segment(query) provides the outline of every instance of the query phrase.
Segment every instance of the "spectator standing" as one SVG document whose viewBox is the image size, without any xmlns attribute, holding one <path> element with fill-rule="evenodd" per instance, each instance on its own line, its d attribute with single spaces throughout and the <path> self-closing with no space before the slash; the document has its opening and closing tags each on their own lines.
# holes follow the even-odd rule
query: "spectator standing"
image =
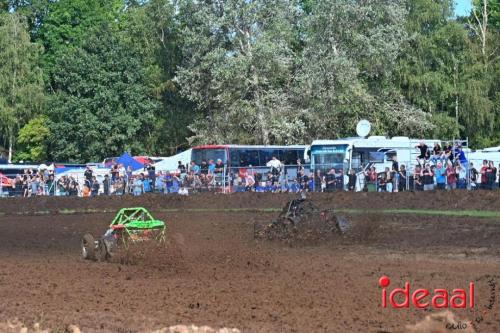
<svg viewBox="0 0 500 333">
<path fill-rule="evenodd" d="M 418 165 L 415 168 L 413 178 L 414 176 L 414 186 L 416 191 L 423 191 L 423 186 L 422 167 Z"/>
<path fill-rule="evenodd" d="M 40 179 L 38 175 L 34 175 L 32 178 L 31 183 L 31 194 L 32 196 L 36 196 L 38 194 L 40 183 Z"/>
<path fill-rule="evenodd" d="M 398 172 L 398 188 L 399 192 L 404 191 L 407 189 L 407 172 L 405 166 L 406 165 L 401 165 Z"/>
<path fill-rule="evenodd" d="M 487 187 L 489 190 L 493 190 L 496 179 L 496 169 L 494 165 L 493 161 L 489 161 L 486 170 L 486 175 Z"/>
<path fill-rule="evenodd" d="M 325 177 L 326 184 L 325 188 L 327 192 L 331 192 L 335 191 L 336 185 L 336 170 L 333 168 L 331 168 Z"/>
<path fill-rule="evenodd" d="M 103 185 L 103 191 L 104 195 L 109 195 L 110 193 L 110 180 L 108 175 L 107 174 L 104 176 Z"/>
<path fill-rule="evenodd" d="M 386 187 L 386 191 L 392 193 L 393 191 L 393 173 L 392 173 L 390 168 L 388 167 L 386 167 L 384 172 L 385 174 Z"/>
<path fill-rule="evenodd" d="M 454 160 L 454 156 L 453 149 L 452 145 L 448 142 L 447 142 L 444 147 L 443 151 L 445 159 L 448 159 L 452 161 Z M 446 163 L 446 161 L 443 161 L 443 163 Z"/>
<path fill-rule="evenodd" d="M 438 163 L 437 161 L 437 166 L 434 171 L 435 171 L 435 175 L 436 179 L 437 187 L 438 190 L 444 190 L 446 187 L 446 169 L 443 165 L 441 161 L 439 161 Z"/>
<path fill-rule="evenodd" d="M 87 165 L 85 172 L 84 173 L 84 177 L 86 181 L 89 188 L 91 188 L 92 184 L 93 172 L 89 165 L 88 167 Z"/>
<path fill-rule="evenodd" d="M 178 166 L 177 168 L 181 174 L 185 174 L 186 172 L 186 168 L 183 164 L 182 161 L 178 161 Z"/>
<path fill-rule="evenodd" d="M 155 190 L 156 172 L 154 163 L 152 162 L 151 162 L 146 165 L 145 170 L 147 173 L 150 185 L 150 191 L 152 192 L 156 191 Z"/>
<path fill-rule="evenodd" d="M 394 156 L 393 158 L 391 170 L 391 175 L 393 192 L 398 192 L 399 190 L 399 176 L 400 178 L 399 169 L 399 164 L 397 158 L 397 156 Z"/>
<path fill-rule="evenodd" d="M 50 174 L 46 183 L 47 187 L 47 194 L 50 196 L 54 196 L 55 194 L 56 184 L 54 180 L 54 175 L 52 174 Z"/>
<path fill-rule="evenodd" d="M 479 172 L 481 175 L 481 184 L 480 188 L 483 189 L 487 189 L 488 178 L 487 173 L 488 166 L 488 162 L 487 160 L 483 160 L 483 164 Z"/>
<path fill-rule="evenodd" d="M 348 182 L 348 190 L 351 191 L 355 191 L 356 187 L 356 185 L 357 177 L 355 172 L 354 169 L 350 169 L 349 171 Z"/>
<path fill-rule="evenodd" d="M 142 175 L 141 178 L 143 185 L 143 193 L 147 193 L 151 192 L 152 188 L 151 187 L 151 181 L 147 175 L 146 176 Z"/>
<path fill-rule="evenodd" d="M 133 194 L 134 196 L 138 196 L 144 193 L 144 186 L 141 177 L 136 177 L 133 181 L 132 186 L 133 190 Z"/>
<path fill-rule="evenodd" d="M 456 185 L 457 181 L 456 172 L 455 168 L 450 160 L 448 160 L 447 164 L 448 164 L 446 169 L 447 183 L 447 188 L 448 190 L 452 190 L 456 189 Z"/>
<path fill-rule="evenodd" d="M 423 182 L 423 190 L 425 191 L 434 190 L 434 175 L 431 169 L 429 164 L 427 163 L 424 168 L 421 172 L 421 174 Z"/>
<path fill-rule="evenodd" d="M 473 163 L 470 163 L 470 189 L 472 190 L 477 189 L 477 184 L 479 172 L 477 170 L 474 166 Z"/>
<path fill-rule="evenodd" d="M 111 170 L 111 182 L 114 183 L 118 180 L 119 174 L 118 168 L 118 164 L 114 164 Z"/>
<path fill-rule="evenodd" d="M 462 166 L 460 162 L 457 162 L 456 165 L 457 184 L 457 188 L 462 189 L 466 189 L 466 171 L 464 167 Z"/>
<path fill-rule="evenodd" d="M 369 170 L 364 172 L 366 179 L 368 192 L 376 192 L 377 190 L 377 173 L 375 167 L 372 166 Z"/>
<path fill-rule="evenodd" d="M 315 192 L 322 192 L 322 188 L 321 185 L 323 181 L 324 176 L 322 174 L 320 169 L 317 169 L 314 176 L 314 186 Z"/>
<path fill-rule="evenodd" d="M 95 176 L 93 176 L 92 183 L 91 192 L 91 196 L 98 196 L 100 187 L 100 185 Z"/>
</svg>

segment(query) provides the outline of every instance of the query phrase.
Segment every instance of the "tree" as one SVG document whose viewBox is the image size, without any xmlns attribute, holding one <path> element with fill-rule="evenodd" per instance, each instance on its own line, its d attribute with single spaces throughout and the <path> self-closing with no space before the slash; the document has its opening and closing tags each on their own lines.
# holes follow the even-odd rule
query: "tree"
<svg viewBox="0 0 500 333">
<path fill-rule="evenodd" d="M 38 65 L 41 48 L 30 41 L 26 21 L 16 13 L 5 13 L 0 15 L 0 139 L 8 145 L 10 162 L 12 155 L 18 131 L 35 115 L 39 114 L 43 107 L 44 99 L 42 73 Z"/>
<path fill-rule="evenodd" d="M 296 104 L 308 111 L 310 140 L 320 136 L 326 138 L 352 136 L 355 131 L 356 122 L 366 117 L 373 123 L 375 132 L 383 134 L 422 134 L 430 128 L 424 113 L 410 104 L 394 89 L 393 74 L 401 46 L 407 38 L 404 26 L 406 11 L 401 1 L 365 1 L 361 2 L 324 0 L 317 0 L 305 22 L 306 29 L 305 48 L 302 56 L 301 67 L 297 76 L 298 87 Z"/>
<path fill-rule="evenodd" d="M 178 72 L 177 78 L 183 95 L 195 104 L 202 114 L 189 128 L 195 133 L 190 142 L 202 143 L 215 142 L 233 142 L 261 144 L 296 142 L 303 136 L 304 125 L 303 114 L 293 109 L 289 96 L 295 57 L 292 47 L 294 39 L 293 22 L 297 16 L 297 7 L 294 1 L 280 0 L 266 1 L 262 0 L 242 1 L 231 0 L 223 2 L 201 1 L 187 1 L 182 3 L 179 18 L 183 24 L 183 62 Z"/>
<path fill-rule="evenodd" d="M 58 59 L 71 50 L 80 47 L 89 34 L 93 34 L 97 30 L 103 25 L 111 25 L 115 23 L 123 9 L 124 5 L 123 1 L 119 0 L 59 0 L 57 1 L 50 1 L 46 10 L 47 12 L 43 20 L 43 24 L 39 27 L 36 40 L 44 46 L 45 52 L 43 56 L 45 74 L 48 78 L 48 83 L 52 84 L 52 74 L 56 71 L 55 64 Z"/>
<path fill-rule="evenodd" d="M 48 119 L 44 116 L 39 116 L 30 120 L 24 127 L 20 129 L 17 142 L 18 141 L 19 148 L 15 156 L 15 160 L 20 161 L 25 161 L 42 162 L 47 160 L 47 141 L 50 135 L 50 131 L 47 125 Z"/>
<path fill-rule="evenodd" d="M 182 59 L 182 43 L 179 26 L 179 22 L 175 18 L 175 9 L 170 0 L 152 0 L 143 4 L 137 3 L 129 4 L 120 19 L 120 37 L 129 47 L 137 50 L 141 55 L 143 64 L 150 76 L 149 80 L 157 97 L 162 104 L 157 116 L 152 134 L 148 143 L 148 150 L 151 154 L 160 155 L 169 155 L 177 153 L 178 148 L 187 148 L 188 144 L 187 138 L 193 134 L 188 128 L 195 118 L 196 114 L 194 105 L 181 95 L 178 83 L 174 80 L 177 69 Z"/>
<path fill-rule="evenodd" d="M 55 160 L 65 160 L 81 162 L 88 161 L 98 161 L 108 156 L 116 156 L 126 151 L 136 154 L 145 153 L 146 143 L 154 127 L 155 116 L 159 107 L 148 81 L 148 74 L 143 66 L 140 54 L 121 41 L 112 30 L 105 26 L 84 40 L 82 47 L 70 50 L 67 54 L 57 59 L 54 76 L 54 94 L 51 99 L 48 111 L 50 132 L 50 157 Z"/>
<path fill-rule="evenodd" d="M 412 0 L 408 1 L 409 13 L 406 23 L 406 28 L 410 37 L 403 46 L 403 50 L 399 59 L 396 73 L 397 83 L 405 97 L 413 104 L 432 115 L 432 122 L 436 125 L 432 134 L 438 138 L 468 137 L 473 146 L 500 141 L 498 127 L 498 108 L 494 102 L 497 89 L 495 89 L 495 59 L 493 43 L 484 45 L 489 50 L 484 52 L 482 35 L 475 32 L 479 30 L 462 18 L 453 19 L 453 1 Z M 485 58 L 484 54 L 491 55 Z"/>
</svg>

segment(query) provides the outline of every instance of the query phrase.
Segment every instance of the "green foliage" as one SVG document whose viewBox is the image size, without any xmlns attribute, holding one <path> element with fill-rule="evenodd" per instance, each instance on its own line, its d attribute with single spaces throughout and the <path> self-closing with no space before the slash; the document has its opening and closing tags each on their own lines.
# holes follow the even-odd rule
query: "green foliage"
<svg viewBox="0 0 500 333">
<path fill-rule="evenodd" d="M 19 161 L 27 161 L 42 162 L 47 160 L 47 141 L 50 135 L 50 131 L 47 126 L 48 118 L 44 116 L 39 116 L 32 119 L 19 131 L 18 138 L 19 149 L 16 153 L 14 160 Z"/>
<path fill-rule="evenodd" d="M 56 1 L 50 1 L 47 7 L 47 14 L 44 16 L 43 23 L 39 28 L 38 36 L 37 40 L 45 47 L 44 60 L 44 68 L 51 81 L 52 75 L 56 69 L 56 62 L 58 58 L 63 56 L 68 52 L 81 46 L 89 34 L 93 34 L 97 30 L 103 25 L 110 25 L 114 23 L 123 7 L 123 2 L 119 0 L 60 0 Z"/>
<path fill-rule="evenodd" d="M 33 117 L 41 112 L 44 100 L 42 74 L 41 70 L 38 66 L 38 62 L 41 48 L 30 41 L 25 20 L 16 13 L 2 13 L 0 17 L 0 140 L 6 146 L 13 147 L 18 131 Z"/>
<path fill-rule="evenodd" d="M 373 134 L 445 138 L 468 137 L 474 147 L 500 145 L 500 75 L 499 0 L 474 0 L 470 17 L 454 17 L 453 0 L 247 0 L 183 0 L 0 0 L 0 146 L 17 148 L 16 159 L 97 160 L 129 150 L 136 154 L 168 155 L 195 143 L 307 143 L 316 138 L 334 138 L 354 135 L 356 122 L 364 117 L 372 122 Z M 49 103 L 44 103 L 44 95 L 48 95 Z"/>
<path fill-rule="evenodd" d="M 295 2 L 285 0 L 263 1 L 240 1 L 232 0 L 219 5 L 210 1 L 187 1 L 183 3 L 180 12 L 185 25 L 183 31 L 183 63 L 178 73 L 178 81 L 185 96 L 196 105 L 201 113 L 199 117 L 190 127 L 195 134 L 190 142 L 220 142 L 263 143 L 292 142 L 301 137 L 305 128 L 302 114 L 293 110 L 288 93 L 294 66 L 294 53 L 290 44 L 294 41 L 293 21 L 297 16 Z"/>
<path fill-rule="evenodd" d="M 82 161 L 98 161 L 107 156 L 116 156 L 124 151 L 129 151 L 135 154 L 145 153 L 147 139 L 154 125 L 155 114 L 158 110 L 158 103 L 153 97 L 146 70 L 142 66 L 139 55 L 116 37 L 107 27 L 102 27 L 100 31 L 88 36 L 82 47 L 71 50 L 57 60 L 53 87 L 55 91 L 51 99 L 48 113 L 50 120 L 49 126 L 51 130 L 50 151 L 51 157 L 56 160 Z"/>
</svg>

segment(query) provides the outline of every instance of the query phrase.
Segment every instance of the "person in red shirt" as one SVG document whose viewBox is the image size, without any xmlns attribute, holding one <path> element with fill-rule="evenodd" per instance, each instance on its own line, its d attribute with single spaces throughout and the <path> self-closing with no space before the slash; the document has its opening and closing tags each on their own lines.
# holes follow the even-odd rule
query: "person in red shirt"
<svg viewBox="0 0 500 333">
<path fill-rule="evenodd" d="M 447 188 L 448 190 L 452 190 L 456 189 L 456 186 L 457 180 L 455 168 L 451 162 L 452 161 L 448 161 L 446 170 L 447 182 Z"/>
<path fill-rule="evenodd" d="M 483 160 L 483 164 L 479 172 L 481 175 L 481 183 L 480 188 L 482 189 L 486 189 L 487 187 L 487 176 L 488 162 L 487 160 Z"/>
</svg>

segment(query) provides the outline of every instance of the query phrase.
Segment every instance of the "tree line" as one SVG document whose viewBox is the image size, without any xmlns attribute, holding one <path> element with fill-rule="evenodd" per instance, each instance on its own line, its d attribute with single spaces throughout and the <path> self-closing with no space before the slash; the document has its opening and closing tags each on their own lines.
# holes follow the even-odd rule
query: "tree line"
<svg viewBox="0 0 500 333">
<path fill-rule="evenodd" d="M 310 143 L 313 139 L 352 136 L 359 119 L 370 119 L 374 134 L 443 138 L 468 137 L 473 147 L 500 145 L 500 64 L 499 60 L 500 0 L 474 0 L 473 9 L 468 17 L 455 17 L 452 0 L 67 0 L 0 0 L 0 151 L 18 161 L 96 161 L 128 151 L 133 154 L 170 155 L 191 145 L 206 143 L 285 144 Z"/>
</svg>

